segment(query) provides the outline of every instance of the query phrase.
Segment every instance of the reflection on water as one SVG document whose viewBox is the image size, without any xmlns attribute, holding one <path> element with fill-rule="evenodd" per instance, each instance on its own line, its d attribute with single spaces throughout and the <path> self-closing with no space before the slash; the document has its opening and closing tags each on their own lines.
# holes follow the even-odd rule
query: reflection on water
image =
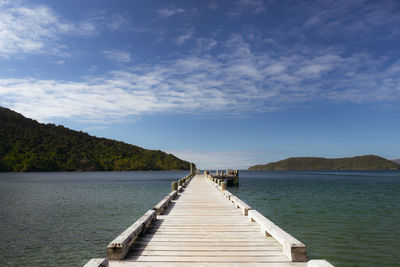
<svg viewBox="0 0 400 267">
<path fill-rule="evenodd" d="M 81 266 L 93 257 L 104 257 L 107 244 L 145 212 L 150 209 L 170 191 L 171 182 L 185 176 L 187 172 L 85 172 L 83 173 L 0 173 L 0 266 Z M 336 172 L 242 171 L 240 175 L 240 187 L 228 189 L 277 224 L 307 245 L 310 258 L 324 258 L 338 266 L 398 266 L 400 259 L 397 249 L 400 245 L 400 172 Z"/>
</svg>

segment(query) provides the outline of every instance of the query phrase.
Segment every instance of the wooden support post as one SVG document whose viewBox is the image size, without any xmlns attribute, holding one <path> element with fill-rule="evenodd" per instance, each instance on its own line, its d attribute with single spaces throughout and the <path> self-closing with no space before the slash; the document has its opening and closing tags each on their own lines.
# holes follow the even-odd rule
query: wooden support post
<svg viewBox="0 0 400 267">
<path fill-rule="evenodd" d="M 172 182 L 171 187 L 171 191 L 173 191 L 178 189 L 178 183 L 176 182 Z"/>
<path fill-rule="evenodd" d="M 226 190 L 227 186 L 227 183 L 226 182 L 222 182 L 221 185 L 221 191 L 222 191 Z"/>
</svg>

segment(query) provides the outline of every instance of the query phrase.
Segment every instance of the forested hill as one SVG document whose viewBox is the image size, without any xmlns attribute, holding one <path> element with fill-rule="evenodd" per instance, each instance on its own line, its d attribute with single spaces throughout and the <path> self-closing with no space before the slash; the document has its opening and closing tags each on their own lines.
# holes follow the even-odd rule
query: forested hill
<svg viewBox="0 0 400 267">
<path fill-rule="evenodd" d="M 264 165 L 256 165 L 249 168 L 251 170 L 391 170 L 400 169 L 400 165 L 394 162 L 378 156 L 372 155 L 368 155 L 364 156 L 360 156 L 349 158 L 336 158 L 332 159 L 313 157 L 298 157 L 290 158 L 276 162 L 269 163 Z"/>
<path fill-rule="evenodd" d="M 186 170 L 190 169 L 190 163 L 174 156 L 160 151 L 144 149 L 140 147 L 109 139 L 93 137 L 87 134 L 51 124 L 43 124 L 31 119 L 26 118 L 20 114 L 8 109 L 0 107 L 0 171 L 109 171 L 132 170 Z"/>
</svg>

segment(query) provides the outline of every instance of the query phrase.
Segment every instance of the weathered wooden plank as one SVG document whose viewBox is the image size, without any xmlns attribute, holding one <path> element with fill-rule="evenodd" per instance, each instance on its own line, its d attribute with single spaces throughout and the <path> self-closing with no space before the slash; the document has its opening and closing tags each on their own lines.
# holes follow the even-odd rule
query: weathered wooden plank
<svg viewBox="0 0 400 267">
<path fill-rule="evenodd" d="M 182 240 L 187 239 L 212 239 L 214 240 L 223 238 L 228 239 L 235 239 L 260 240 L 265 240 L 261 235 L 258 231 L 258 233 L 254 232 L 253 233 L 245 232 L 238 233 L 232 232 L 226 232 L 222 234 L 218 233 L 219 232 L 207 233 L 202 233 L 198 234 L 193 232 L 191 233 L 172 233 L 167 234 L 163 233 L 151 233 L 152 240 L 156 240 L 156 238 L 163 238 L 178 239 Z"/>
<path fill-rule="evenodd" d="M 190 262 L 215 262 L 213 263 L 224 262 L 226 263 L 231 262 L 278 262 L 287 261 L 287 258 L 284 256 L 279 256 L 271 255 L 273 256 L 257 257 L 234 257 L 232 256 L 222 257 L 190 256 L 133 256 L 128 258 L 127 260 L 139 261 L 146 262 L 157 262 L 161 261 L 174 262 L 183 262 L 181 261 Z"/>
<path fill-rule="evenodd" d="M 258 247 L 275 246 L 281 248 L 281 245 L 275 241 L 250 241 L 246 242 L 240 241 L 204 241 L 193 241 L 195 242 L 187 241 L 163 241 L 157 240 L 159 241 L 153 240 L 152 241 L 146 240 L 140 240 L 134 243 L 140 245 L 150 244 L 151 245 L 162 245 L 184 247 L 202 246 L 211 247 L 237 247 L 239 246 Z"/>
<path fill-rule="evenodd" d="M 222 238 L 204 237 L 197 236 L 190 238 L 192 237 L 177 237 L 169 236 L 167 237 L 155 235 L 154 236 L 144 237 L 140 238 L 144 241 L 154 241 L 175 242 L 184 242 L 182 241 L 191 242 L 242 242 L 249 241 L 254 242 L 258 241 L 262 244 L 267 242 L 269 241 L 265 241 L 262 237 L 226 237 Z"/>
<path fill-rule="evenodd" d="M 286 256 L 288 256 L 291 261 L 307 261 L 306 246 L 298 240 L 293 237 L 272 222 L 266 218 L 256 210 L 249 210 L 248 215 L 249 219 L 256 222 L 260 227 L 261 229 L 274 238 L 283 246 L 283 250 Z"/>
<path fill-rule="evenodd" d="M 227 234 L 231 233 L 240 232 L 251 232 L 254 234 L 252 235 L 257 235 L 262 236 L 261 232 L 259 227 L 258 229 L 253 227 L 247 228 L 247 225 L 235 225 L 234 227 L 226 228 L 221 227 L 217 227 L 213 225 L 206 227 L 196 227 L 194 223 L 189 225 L 182 225 L 182 227 L 180 227 L 175 225 L 165 226 L 161 226 L 150 230 L 153 232 L 156 232 L 161 233 L 170 232 L 178 234 L 180 231 L 184 234 L 188 233 L 198 234 L 201 232 L 205 234 L 211 232 L 223 232 Z"/>
<path fill-rule="evenodd" d="M 130 261 L 110 261 L 110 267 L 135 267 L 139 266 L 141 267 L 145 266 L 160 267 L 211 267 L 209 266 L 216 267 L 214 266 L 223 267 L 307 267 L 307 263 L 295 262 L 274 262 L 270 263 L 266 262 L 259 263 L 249 262 L 228 262 L 230 263 L 218 262 L 217 264 L 214 262 L 169 262 L 167 261 L 151 262 L 151 266 L 147 264 L 149 263 Z"/>
<path fill-rule="evenodd" d="M 232 247 L 226 246 L 202 246 L 198 245 L 188 246 L 171 246 L 168 244 L 163 245 L 161 244 L 146 243 L 142 244 L 136 244 L 132 249 L 133 252 L 137 250 L 143 250 L 166 251 L 205 251 L 224 252 L 229 251 L 240 252 L 244 252 L 251 251 L 249 252 L 258 251 L 276 251 L 281 252 L 282 250 L 280 246 L 247 246 L 245 245 Z"/>
<path fill-rule="evenodd" d="M 259 229 L 247 229 L 245 228 L 241 229 L 237 229 L 231 228 L 233 229 L 229 230 L 222 228 L 213 228 L 215 229 L 209 228 L 206 229 L 202 228 L 197 228 L 199 229 L 192 228 L 186 229 L 188 228 L 177 228 L 179 227 L 171 229 L 172 228 L 165 228 L 151 229 L 146 233 L 153 234 L 157 233 L 162 234 L 169 234 L 174 235 L 178 233 L 179 231 L 179 234 L 189 234 L 189 235 L 193 234 L 202 235 L 210 233 L 213 234 L 219 234 L 223 231 L 224 234 L 245 233 L 250 236 L 253 233 L 259 233 Z"/>
<path fill-rule="evenodd" d="M 281 251 L 277 250 L 273 250 L 265 251 L 267 250 L 247 251 L 224 251 L 218 250 L 220 251 L 206 250 L 193 250 L 189 251 L 175 250 L 148 250 L 147 248 L 142 250 L 136 250 L 129 254 L 128 258 L 135 256 L 189 256 L 196 257 L 200 256 L 209 257 L 226 257 L 230 256 L 237 257 L 255 257 L 278 256 L 282 256 Z"/>
<path fill-rule="evenodd" d="M 211 225 L 213 224 L 207 225 L 201 225 L 194 223 L 187 225 L 182 225 L 174 223 L 169 223 L 166 222 L 161 224 L 155 222 L 154 229 L 161 229 L 172 228 L 170 229 L 176 228 L 180 228 L 201 229 L 229 229 L 227 230 L 244 229 L 259 230 L 259 226 L 255 224 L 250 224 L 222 225 Z"/>
</svg>

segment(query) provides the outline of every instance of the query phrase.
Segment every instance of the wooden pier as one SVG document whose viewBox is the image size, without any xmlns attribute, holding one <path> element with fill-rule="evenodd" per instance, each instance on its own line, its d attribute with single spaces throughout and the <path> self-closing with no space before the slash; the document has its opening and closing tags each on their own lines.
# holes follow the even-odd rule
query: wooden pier
<svg viewBox="0 0 400 267">
<path fill-rule="evenodd" d="M 107 259 L 93 259 L 87 263 L 85 267 L 94 266 L 124 267 L 135 266 L 257 266 L 328 267 L 333 265 L 324 260 L 308 260 L 305 245 L 281 229 L 255 210 L 225 189 L 227 185 L 214 183 L 215 178 L 203 175 L 196 175 L 192 170 L 192 174 L 180 180 L 177 187 L 173 185 L 172 192 L 114 240 L 107 246 Z"/>
</svg>

